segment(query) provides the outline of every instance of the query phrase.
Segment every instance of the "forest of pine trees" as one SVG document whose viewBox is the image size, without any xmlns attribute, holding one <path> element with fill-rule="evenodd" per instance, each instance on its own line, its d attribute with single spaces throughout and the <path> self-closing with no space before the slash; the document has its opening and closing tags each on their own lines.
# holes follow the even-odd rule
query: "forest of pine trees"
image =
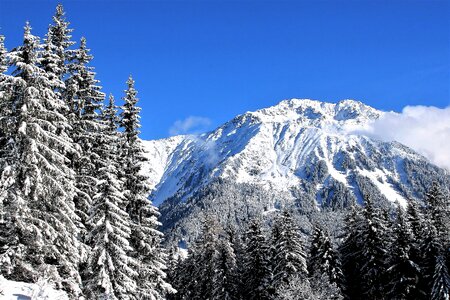
<svg viewBox="0 0 450 300">
<path fill-rule="evenodd" d="M 164 299 L 166 294 L 175 292 L 165 278 L 165 255 L 160 244 L 162 237 L 157 219 L 160 214 L 148 199 L 150 191 L 140 170 L 144 161 L 143 148 L 138 137 L 140 124 L 137 93 L 133 79 L 129 76 L 121 107 L 117 106 L 112 95 L 107 101 L 91 64 L 92 56 L 83 37 L 77 46 L 71 39 L 71 31 L 62 6 L 58 4 L 53 20 L 44 39 L 33 35 L 31 25 L 26 23 L 24 29 L 23 44 L 9 51 L 5 50 L 4 37 L 0 35 L 0 213 L 0 272 L 5 278 L 17 281 L 34 282 L 43 278 L 58 289 L 64 289 L 71 299 L 78 299 L 83 296 L 87 299 Z"/>
<path fill-rule="evenodd" d="M 169 295 L 169 299 L 234 299 L 238 300 L 265 299 L 318 299 L 435 299 L 448 300 L 450 293 L 449 263 L 450 259 L 450 231 L 449 196 L 444 195 L 435 183 L 427 194 L 424 207 L 412 202 L 405 208 L 401 206 L 387 208 L 377 205 L 368 197 L 362 207 L 354 206 L 347 212 L 341 235 L 333 237 L 319 224 L 314 224 L 311 234 L 305 234 L 295 224 L 293 213 L 286 210 L 280 212 L 270 228 L 261 224 L 258 218 L 249 221 L 246 228 L 240 236 L 222 227 L 210 216 L 204 220 L 202 232 L 195 244 L 190 247 L 186 259 L 181 259 L 176 256 L 171 257 L 168 278 L 178 293 Z"/>
<path fill-rule="evenodd" d="M 450 300 L 450 201 L 448 192 L 435 183 L 430 188 L 423 202 L 410 201 L 407 206 L 387 207 L 366 197 L 364 204 L 348 210 L 339 235 L 330 233 L 321 223 L 312 221 L 313 227 L 310 231 L 300 227 L 295 218 L 296 211 L 281 210 L 272 221 L 263 223 L 263 218 L 253 218 L 241 228 L 221 227 L 217 216 L 207 215 L 202 222 L 203 226 L 197 240 L 189 246 L 187 257 L 181 256 L 178 247 L 167 252 L 161 245 L 164 236 L 159 230 L 159 211 L 149 200 L 150 188 L 140 169 L 146 160 L 139 135 L 140 121 L 137 92 L 133 78 L 128 77 L 121 107 L 116 104 L 114 96 L 105 97 L 91 62 L 93 58 L 83 37 L 78 44 L 71 40 L 71 31 L 62 6 L 58 5 L 52 22 L 44 39 L 33 35 L 31 25 L 25 24 L 22 44 L 8 51 L 4 44 L 5 37 L 0 35 L 0 273 L 9 280 L 31 282 L 44 279 L 56 288 L 64 290 L 71 299 L 184 299 L 195 300 L 396 299 L 417 299 Z"/>
</svg>

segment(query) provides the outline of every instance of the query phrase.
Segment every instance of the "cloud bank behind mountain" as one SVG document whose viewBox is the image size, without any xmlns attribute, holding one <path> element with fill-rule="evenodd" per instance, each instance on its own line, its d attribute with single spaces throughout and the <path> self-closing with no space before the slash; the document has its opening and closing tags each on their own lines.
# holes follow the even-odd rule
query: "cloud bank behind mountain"
<svg viewBox="0 0 450 300">
<path fill-rule="evenodd" d="M 440 108 L 429 106 L 405 106 L 401 113 L 391 112 L 386 112 L 382 117 L 363 128 L 353 128 L 349 130 L 354 133 L 363 134 L 384 141 L 397 141 L 413 149 L 427 158 L 433 163 L 450 171 L 450 106 L 444 108 Z"/>
</svg>

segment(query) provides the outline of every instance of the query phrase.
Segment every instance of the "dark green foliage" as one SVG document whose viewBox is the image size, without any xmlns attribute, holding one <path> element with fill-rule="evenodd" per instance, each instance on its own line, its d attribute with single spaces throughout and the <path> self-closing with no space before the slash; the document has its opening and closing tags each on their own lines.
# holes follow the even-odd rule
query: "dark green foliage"
<svg viewBox="0 0 450 300">
<path fill-rule="evenodd" d="M 314 229 L 309 250 L 308 265 L 308 270 L 310 277 L 314 278 L 315 277 L 328 276 L 327 281 L 330 283 L 335 283 L 339 287 L 343 287 L 344 280 L 339 256 L 337 252 L 334 248 L 329 234 L 320 227 L 317 224 Z"/>
<path fill-rule="evenodd" d="M 308 276 L 308 272 L 306 262 L 306 254 L 304 245 L 299 230 L 293 220 L 290 212 L 285 209 L 277 218 L 273 226 L 272 243 L 272 270 L 273 274 L 272 285 L 276 290 L 278 288 L 283 284 L 287 283 L 295 276 L 306 280 Z"/>
<path fill-rule="evenodd" d="M 202 233 L 191 249 L 187 258 L 177 266 L 176 271 L 177 276 L 173 284 L 178 293 L 169 297 L 172 299 L 185 299 L 200 300 L 209 299 L 213 300 L 228 299 L 239 299 L 238 290 L 238 285 L 235 279 L 237 275 L 235 255 L 228 236 L 223 231 L 217 223 L 209 216 L 204 221 Z"/>
<path fill-rule="evenodd" d="M 362 294 L 366 296 L 370 299 L 383 299 L 386 292 L 385 287 L 385 281 L 384 281 L 387 268 L 387 255 L 389 244 L 389 235 L 387 235 L 387 225 L 379 208 L 375 207 L 369 196 L 365 202 L 365 206 L 363 210 L 364 222 L 362 234 L 362 242 L 361 254 L 364 259 L 364 261 L 361 267 L 362 289 Z"/>
<path fill-rule="evenodd" d="M 362 295 L 362 287 L 360 277 L 360 271 L 365 259 L 362 254 L 363 236 L 363 216 L 360 208 L 352 206 L 345 219 L 344 230 L 344 240 L 339 249 L 342 262 L 342 268 L 345 280 L 344 293 L 347 299 L 361 299 Z"/>
<path fill-rule="evenodd" d="M 393 234 L 393 244 L 390 250 L 390 255 L 388 263 L 389 267 L 388 270 L 389 282 L 387 288 L 387 295 L 393 299 L 416 299 L 422 292 L 418 289 L 418 285 L 420 277 L 420 269 L 417 261 L 414 261 L 413 240 L 413 236 L 410 227 L 406 220 L 404 211 L 400 205 L 398 205 L 396 219 L 394 223 Z"/>
<path fill-rule="evenodd" d="M 271 278 L 271 274 L 270 255 L 268 243 L 262 231 L 260 222 L 256 219 L 255 219 L 250 222 L 245 235 L 245 254 L 243 258 L 243 270 L 242 274 L 244 286 L 243 284 L 243 293 L 244 299 L 254 300 L 261 299 L 261 300 L 270 299 L 268 291 Z"/>
</svg>

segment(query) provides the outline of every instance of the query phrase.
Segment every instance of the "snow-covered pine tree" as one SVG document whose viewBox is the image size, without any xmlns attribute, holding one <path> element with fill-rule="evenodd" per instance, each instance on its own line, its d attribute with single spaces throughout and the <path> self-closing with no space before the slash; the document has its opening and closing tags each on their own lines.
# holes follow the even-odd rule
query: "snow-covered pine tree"
<svg viewBox="0 0 450 300">
<path fill-rule="evenodd" d="M 9 187 L 13 200 L 19 211 L 15 218 L 19 239 L 17 243 L 25 246 L 16 254 L 22 256 L 17 259 L 28 262 L 28 274 L 23 276 L 23 268 L 13 268 L 14 277 L 24 276 L 26 280 L 33 281 L 40 277 L 48 277 L 59 288 L 64 288 L 75 297 L 79 294 L 79 277 L 77 269 L 78 255 L 77 229 L 76 227 L 77 217 L 74 211 L 73 198 L 74 188 L 72 182 L 72 171 L 66 167 L 67 158 L 63 155 L 72 144 L 64 130 L 66 121 L 65 117 L 59 113 L 61 101 L 53 91 L 53 77 L 50 70 L 46 72 L 40 68 L 38 55 L 39 39 L 31 34 L 31 27 L 26 23 L 23 45 L 10 52 L 9 56 L 14 69 L 12 73 L 15 77 L 14 86 L 12 118 L 16 122 L 10 137 L 15 158 L 14 165 L 10 166 L 13 182 Z"/>
<path fill-rule="evenodd" d="M 57 72 L 55 74 L 60 80 L 64 82 L 67 78 L 70 71 L 70 64 L 74 57 L 74 50 L 68 49 L 76 43 L 71 40 L 71 34 L 73 30 L 69 28 L 70 23 L 66 21 L 65 16 L 65 12 L 62 4 L 57 4 L 56 11 L 53 17 L 53 23 L 49 25 L 47 38 L 54 47 L 52 50 L 56 57 L 56 68 Z M 63 90 L 59 91 L 64 94 Z"/>
<path fill-rule="evenodd" d="M 383 299 L 386 292 L 385 289 L 385 279 L 388 248 L 389 244 L 387 230 L 387 226 L 381 209 L 375 206 L 370 197 L 365 198 L 365 205 L 363 210 L 364 222 L 362 234 L 362 242 L 361 254 L 364 261 L 360 268 L 362 283 L 362 294 L 371 299 Z"/>
<path fill-rule="evenodd" d="M 243 270 L 242 275 L 243 281 L 243 298 L 251 300 L 261 300 L 270 299 L 269 291 L 268 290 L 271 279 L 270 254 L 268 243 L 261 229 L 261 223 L 256 219 L 251 220 L 245 235 L 245 254 L 243 258 Z"/>
<path fill-rule="evenodd" d="M 363 219 L 360 207 L 352 206 L 346 216 L 343 236 L 344 240 L 340 246 L 339 251 L 342 263 L 342 268 L 345 280 L 344 285 L 344 294 L 346 299 L 362 299 L 360 270 L 365 261 L 362 255 L 361 248 L 363 244 Z"/>
<path fill-rule="evenodd" d="M 450 300 L 450 276 L 446 264 L 444 255 L 439 255 L 436 259 L 436 263 L 434 271 L 433 280 L 433 284 L 431 292 L 431 300 Z"/>
<path fill-rule="evenodd" d="M 410 200 L 408 204 L 406 211 L 406 216 L 407 222 L 411 229 L 411 234 L 413 235 L 414 247 L 418 249 L 422 240 L 426 230 L 425 225 L 423 213 L 422 209 L 416 201 Z"/>
<path fill-rule="evenodd" d="M 174 294 L 168 294 L 167 297 L 168 300 L 185 300 L 192 299 L 192 297 L 197 291 L 196 286 L 197 282 L 196 282 L 198 274 L 196 261 L 197 259 L 197 253 L 192 246 L 188 250 L 187 258 L 183 259 L 179 259 L 177 264 L 170 270 L 170 283 L 178 292 Z"/>
<path fill-rule="evenodd" d="M 418 281 L 416 288 L 417 290 L 416 299 L 419 300 L 423 299 L 424 300 L 429 298 L 427 293 L 428 289 L 428 281 L 425 277 L 425 273 L 422 267 L 423 265 L 422 261 L 424 256 L 422 252 L 424 249 L 423 245 L 425 244 L 427 233 L 427 223 L 425 219 L 423 214 L 423 210 L 416 201 L 409 201 L 406 211 L 406 215 L 407 223 L 410 227 L 412 236 L 411 241 L 409 255 L 411 260 L 419 264 L 420 268 L 419 276 Z"/>
<path fill-rule="evenodd" d="M 294 276 L 307 280 L 308 274 L 306 260 L 306 254 L 304 248 L 302 239 L 299 230 L 295 224 L 290 212 L 285 209 L 277 218 L 273 226 L 276 233 L 272 238 L 274 250 L 273 265 L 273 273 L 272 286 L 276 289 L 284 283 L 288 283 Z"/>
<path fill-rule="evenodd" d="M 123 194 L 123 182 L 118 178 L 120 158 L 118 154 L 119 144 L 119 137 L 115 120 L 117 113 L 113 97 L 110 97 L 109 106 L 104 110 L 103 117 L 104 124 L 98 141 L 96 152 L 100 155 L 96 162 L 98 168 L 97 194 L 93 198 L 94 202 L 90 210 L 90 216 L 88 220 L 91 230 L 88 235 L 88 241 L 92 248 L 88 258 L 85 286 L 85 293 L 89 299 L 102 299 L 106 300 L 123 299 L 137 299 L 134 295 L 137 286 L 135 280 L 138 275 L 136 271 L 137 262 L 127 254 L 132 250 L 129 244 L 131 230 L 130 219 L 124 208 L 126 200 Z"/>
<path fill-rule="evenodd" d="M 328 233 L 318 225 L 314 226 L 308 260 L 308 270 L 311 278 L 318 278 L 322 276 L 322 274 L 328 276 L 328 283 L 334 283 L 338 286 L 342 286 L 344 280 L 339 257 L 337 252 L 332 245 L 331 239 Z"/>
<path fill-rule="evenodd" d="M 193 261 L 194 263 L 190 265 L 194 268 L 190 272 L 191 277 L 188 284 L 190 296 L 182 299 L 202 300 L 207 299 L 213 299 L 215 284 L 214 280 L 218 267 L 218 259 L 219 253 L 218 248 L 219 240 L 219 236 L 221 229 L 218 223 L 210 216 L 206 216 L 203 222 L 202 230 L 201 234 L 193 246 L 192 255 Z"/>
<path fill-rule="evenodd" d="M 425 222 L 426 224 L 425 237 L 422 244 L 421 251 L 421 258 L 420 265 L 422 269 L 423 277 L 423 288 L 427 291 L 427 295 L 431 295 L 434 286 L 439 283 L 435 282 L 436 278 L 441 281 L 442 276 L 436 276 L 436 273 L 443 274 L 435 268 L 442 264 L 447 264 L 447 259 L 450 247 L 449 236 L 449 208 L 448 199 L 437 182 L 433 182 L 429 190 L 426 195 L 426 209 L 425 213 L 426 217 Z M 438 260 L 443 260 L 443 262 L 439 264 Z"/>
<path fill-rule="evenodd" d="M 43 48 L 41 52 L 39 61 L 40 63 L 40 67 L 46 72 L 49 79 L 54 86 L 53 86 L 55 94 L 58 93 L 57 89 L 62 87 L 63 83 L 57 75 L 61 72 L 59 68 L 58 61 L 59 57 L 55 53 L 55 46 L 52 41 L 52 33 L 49 31 L 47 34 Z"/>
<path fill-rule="evenodd" d="M 85 240 L 88 212 L 89 208 L 92 204 L 92 198 L 96 193 L 96 183 L 97 171 L 100 165 L 97 163 L 100 157 L 96 152 L 98 141 L 101 135 L 101 128 L 99 112 L 105 96 L 98 85 L 99 81 L 95 77 L 94 68 L 88 65 L 93 57 L 89 54 L 90 50 L 86 46 L 86 39 L 82 38 L 80 42 L 80 47 L 75 53 L 75 58 L 73 62 L 73 72 L 67 82 L 67 87 L 69 108 L 72 112 L 69 116 L 69 118 L 72 129 L 70 133 L 74 143 L 75 151 L 72 156 L 70 166 L 75 172 L 75 178 L 76 194 L 74 200 L 77 214 L 80 219 L 80 236 L 82 241 Z M 83 254 L 83 261 L 85 261 L 85 254 Z"/>
<path fill-rule="evenodd" d="M 167 270 L 166 272 L 167 276 L 166 279 L 168 283 L 170 283 L 175 289 L 175 282 L 177 282 L 179 277 L 178 270 L 182 264 L 184 258 L 180 256 L 180 251 L 179 251 L 177 246 L 173 246 L 168 249 L 166 263 Z M 176 297 L 170 297 L 174 294 L 171 294 L 167 296 L 167 300 L 176 299 Z"/>
<path fill-rule="evenodd" d="M 6 76 L 5 72 L 8 70 L 8 64 L 7 53 L 8 53 L 6 48 L 4 44 L 5 38 L 5 36 L 0 34 L 0 77 L 1 75 L 0 80 L 2 80 L 4 76 Z"/>
<path fill-rule="evenodd" d="M 150 191 L 148 183 L 148 179 L 141 171 L 142 165 L 146 160 L 142 143 L 139 138 L 140 118 L 139 114 L 141 109 L 137 105 L 138 100 L 137 96 L 137 92 L 134 86 L 135 83 L 131 76 L 127 79 L 127 89 L 125 90 L 124 103 L 122 107 L 121 118 L 120 122 L 123 129 L 123 140 L 122 149 L 123 165 L 122 174 L 125 187 L 126 208 L 132 222 L 132 231 L 130 241 L 131 246 L 134 250 L 132 256 L 139 262 L 139 266 L 137 282 L 137 296 L 141 299 L 163 299 L 165 294 L 174 292 L 173 288 L 166 282 L 165 265 L 165 261 L 166 257 L 160 244 L 163 235 L 158 229 L 161 224 L 158 220 L 159 214 L 158 209 L 154 206 L 148 198 Z"/>
<path fill-rule="evenodd" d="M 24 229 L 24 218 L 16 218 L 22 215 L 23 210 L 19 208 L 19 202 L 14 192 L 15 173 L 14 168 L 17 158 L 15 139 L 13 137 L 15 122 L 13 115 L 14 104 L 13 99 L 13 90 L 15 78 L 10 75 L 6 74 L 9 64 L 8 53 L 4 45 L 4 36 L 0 34 L 0 136 L 0 268 L 1 274 L 7 278 L 12 279 L 23 272 L 17 272 L 17 268 L 28 269 L 28 265 L 23 261 L 23 244 L 19 242 L 18 235 L 19 230 Z"/>
<path fill-rule="evenodd" d="M 436 182 L 433 182 L 430 189 L 426 195 L 427 212 L 427 216 L 430 221 L 432 226 L 436 229 L 436 237 L 442 245 L 448 244 L 450 240 L 450 203 L 448 195 L 444 192 L 442 187 Z"/>
<path fill-rule="evenodd" d="M 244 268 L 245 247 L 242 234 L 240 232 L 240 228 L 235 225 L 228 224 L 225 230 L 226 234 L 229 238 L 228 239 L 234 253 L 236 263 L 235 264 L 235 269 L 232 273 L 233 277 L 233 286 L 235 289 L 234 295 L 236 295 L 238 299 L 242 299 L 243 290 L 245 290 L 244 285 L 244 280 L 243 276 Z"/>
<path fill-rule="evenodd" d="M 236 280 L 237 275 L 236 262 L 236 257 L 230 241 L 227 237 L 223 237 L 218 240 L 217 251 L 217 268 L 212 283 L 214 287 L 212 293 L 212 299 L 223 300 L 239 300 L 238 287 Z"/>
<path fill-rule="evenodd" d="M 12 86 L 12 81 L 13 77 L 5 73 L 8 69 L 9 65 L 7 54 L 8 54 L 7 50 L 4 44 L 5 37 L 2 35 L 0 35 L 0 174 L 4 167 L 2 162 L 4 158 L 3 159 L 3 155 L 8 153 L 7 147 L 8 141 L 8 133 L 11 123 L 11 113 L 13 106 L 11 102 Z"/>
<path fill-rule="evenodd" d="M 389 266 L 388 271 L 389 280 L 387 288 L 387 293 L 390 299 L 416 299 L 422 293 L 417 289 L 420 276 L 420 269 L 417 262 L 413 261 L 411 255 L 411 246 L 413 243 L 412 232 L 405 216 L 405 213 L 402 207 L 398 203 L 396 219 L 394 224 L 393 233 L 394 235 L 393 244 L 389 252 L 390 253 L 388 263 Z"/>
</svg>

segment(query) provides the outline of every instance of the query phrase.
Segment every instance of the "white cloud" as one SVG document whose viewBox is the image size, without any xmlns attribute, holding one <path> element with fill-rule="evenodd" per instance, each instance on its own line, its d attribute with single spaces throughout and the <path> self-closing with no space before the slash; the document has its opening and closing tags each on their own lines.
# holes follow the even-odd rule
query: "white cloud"
<svg viewBox="0 0 450 300">
<path fill-rule="evenodd" d="M 205 117 L 194 116 L 190 116 L 183 120 L 176 120 L 169 130 L 169 134 L 172 135 L 190 134 L 201 133 L 207 130 L 212 123 L 210 119 Z"/>
<path fill-rule="evenodd" d="M 401 113 L 389 112 L 385 113 L 381 118 L 374 122 L 368 127 L 357 132 L 367 135 L 386 141 L 397 141 L 413 149 L 417 152 L 428 158 L 430 161 L 439 166 L 450 170 L 450 106 L 446 108 L 442 109 L 436 107 L 418 106 L 406 106 Z"/>
</svg>

